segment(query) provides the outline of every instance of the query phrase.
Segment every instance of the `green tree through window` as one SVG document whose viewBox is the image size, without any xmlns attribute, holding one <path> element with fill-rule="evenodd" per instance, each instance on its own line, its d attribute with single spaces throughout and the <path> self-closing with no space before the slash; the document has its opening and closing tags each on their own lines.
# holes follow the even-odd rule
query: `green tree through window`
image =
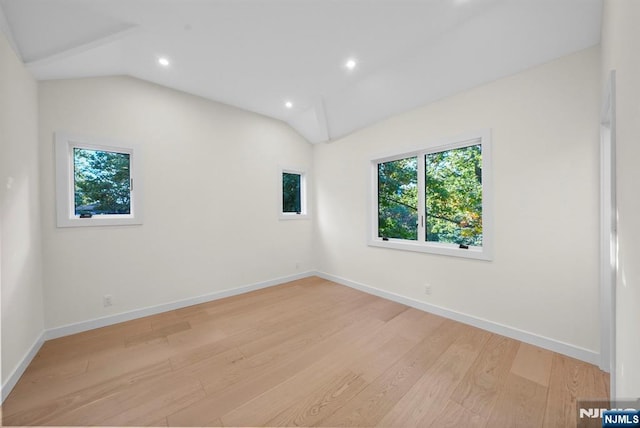
<svg viewBox="0 0 640 428">
<path fill-rule="evenodd" d="M 130 203 L 131 191 L 130 154 L 80 148 L 73 148 L 74 170 L 74 198 L 76 215 L 87 214 L 97 215 L 112 214 L 130 214 L 131 208 Z"/>
<path fill-rule="evenodd" d="M 301 174 L 283 172 L 282 176 L 283 196 L 283 213 L 295 213 L 300 214 L 302 209 L 301 182 Z"/>
<path fill-rule="evenodd" d="M 466 147 L 425 155 L 426 200 L 426 241 L 442 242 L 482 247 L 482 153 L 480 144 Z"/>
<path fill-rule="evenodd" d="M 483 243 L 482 210 L 483 198 L 482 173 L 482 146 L 478 144 L 385 162 L 378 163 L 378 237 L 408 240 L 415 240 L 481 247 Z M 418 189 L 419 182 L 418 177 L 419 171 L 418 162 L 424 162 L 424 189 Z M 419 192 L 424 192 L 424 223 L 419 218 L 421 214 L 418 208 Z M 424 226 L 424 236 L 418 239 L 418 233 Z"/>
<path fill-rule="evenodd" d="M 417 239 L 418 206 L 417 169 L 417 157 L 412 157 L 378 164 L 378 236 L 384 238 L 391 238 L 413 240 Z"/>
</svg>

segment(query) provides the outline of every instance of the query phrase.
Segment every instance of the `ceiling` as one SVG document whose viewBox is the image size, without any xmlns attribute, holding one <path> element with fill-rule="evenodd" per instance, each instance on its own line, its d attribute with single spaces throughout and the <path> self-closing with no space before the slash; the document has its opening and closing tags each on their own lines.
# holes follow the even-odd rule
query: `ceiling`
<svg viewBox="0 0 640 428">
<path fill-rule="evenodd" d="M 599 43 L 603 0 L 0 0 L 0 24 L 36 79 L 53 79 L 113 75 L 129 75 L 286 121 L 311 142 L 334 140 L 387 117 Z M 356 69 L 348 70 L 345 66 L 347 59 L 356 59 Z M 171 60 L 167 68 L 157 64 L 160 56 Z"/>
</svg>

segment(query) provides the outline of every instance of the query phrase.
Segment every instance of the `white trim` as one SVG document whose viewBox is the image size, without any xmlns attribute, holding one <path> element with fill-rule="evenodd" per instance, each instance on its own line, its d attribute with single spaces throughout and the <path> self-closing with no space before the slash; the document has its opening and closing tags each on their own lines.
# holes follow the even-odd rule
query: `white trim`
<svg viewBox="0 0 640 428">
<path fill-rule="evenodd" d="M 0 396 L 3 403 L 17 383 L 43 344 L 45 339 L 45 332 L 42 332 L 36 339 L 32 345 L 9 376 L 4 384 L 2 384 Z"/>
<path fill-rule="evenodd" d="M 600 326 L 601 356 L 600 369 L 610 373 L 610 397 L 615 400 L 616 393 L 616 352 L 615 348 L 616 312 L 617 243 L 616 196 L 616 132 L 615 109 L 615 71 L 610 71 L 605 92 L 600 124 L 600 273 Z"/>
<path fill-rule="evenodd" d="M 410 241 L 398 239 L 391 239 L 384 241 L 380 238 L 373 238 L 368 241 L 369 246 L 394 249 L 408 251 L 436 254 L 464 258 L 490 261 L 492 259 L 487 255 L 483 253 L 481 247 L 471 247 L 465 250 L 457 248 L 455 245 L 432 242 L 425 244 L 424 242 Z"/>
<path fill-rule="evenodd" d="M 599 353 L 580 347 L 505 325 L 481 318 L 476 317 L 435 305 L 420 301 L 337 276 L 323 272 L 316 272 L 317 276 L 355 289 L 437 315 L 520 341 L 533 345 L 596 365 L 600 362 Z"/>
<path fill-rule="evenodd" d="M 492 141 L 490 128 L 471 133 L 467 133 L 453 137 L 434 141 L 418 149 L 414 149 L 400 153 L 396 151 L 391 154 L 387 153 L 382 156 L 377 156 L 370 159 L 368 165 L 371 174 L 369 192 L 369 224 L 367 242 L 369 246 L 427 253 L 489 261 L 493 260 L 493 203 L 492 160 Z M 429 154 L 472 146 L 478 144 L 482 146 L 482 203 L 483 243 L 481 247 L 460 248 L 456 245 L 447 243 L 439 243 L 426 241 L 425 235 L 426 227 L 426 217 L 424 198 L 424 157 Z M 418 203 L 417 212 L 418 216 L 417 235 L 417 241 L 390 238 L 384 239 L 378 236 L 378 164 L 412 157 L 417 157 L 418 167 Z"/>
<path fill-rule="evenodd" d="M 279 217 L 279 220 L 310 220 L 310 216 L 307 214 L 284 213 L 283 213 L 281 213 Z"/>
<path fill-rule="evenodd" d="M 233 296 L 309 277 L 315 275 L 315 272 L 309 271 L 243 286 L 214 292 L 199 296 L 162 304 L 129 311 L 107 316 L 53 328 L 46 330 L 44 334 L 45 339 L 48 340 L 70 335 L 123 322 L 143 317 L 198 304 Z"/>
<path fill-rule="evenodd" d="M 55 132 L 56 203 L 57 227 L 78 227 L 140 225 L 143 221 L 143 181 L 141 153 L 140 149 L 131 144 L 106 139 L 67 134 L 63 132 Z M 101 215 L 90 218 L 81 218 L 75 215 L 74 201 L 73 150 L 74 146 L 94 150 L 112 151 L 130 154 L 130 175 L 131 179 L 130 202 L 130 215 Z"/>
</svg>

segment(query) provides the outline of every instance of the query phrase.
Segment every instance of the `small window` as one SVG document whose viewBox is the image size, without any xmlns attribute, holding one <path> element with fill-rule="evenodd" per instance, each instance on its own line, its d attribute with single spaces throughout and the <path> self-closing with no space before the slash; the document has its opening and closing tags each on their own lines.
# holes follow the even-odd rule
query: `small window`
<svg viewBox="0 0 640 428">
<path fill-rule="evenodd" d="M 74 208 L 76 216 L 97 215 L 118 215 L 131 213 L 131 194 L 130 153 L 74 147 L 73 151 L 74 169 Z"/>
<path fill-rule="evenodd" d="M 58 227 L 142 224 L 142 218 L 139 200 L 141 192 L 138 177 L 140 172 L 138 167 L 139 153 L 134 151 L 132 147 L 121 143 L 99 141 L 57 133 L 56 138 L 57 210 Z"/>
<path fill-rule="evenodd" d="M 281 179 L 281 193 L 282 197 L 281 204 L 281 218 L 286 219 L 303 218 L 307 216 L 306 199 L 306 181 L 304 172 L 292 170 L 282 170 Z"/>
<path fill-rule="evenodd" d="M 488 131 L 476 136 L 467 136 L 448 141 L 436 147 L 398 155 L 372 161 L 374 177 L 374 207 L 372 235 L 368 244 L 375 246 L 489 260 L 491 256 L 491 217 L 490 208 L 491 189 L 489 180 L 491 151 Z"/>
</svg>

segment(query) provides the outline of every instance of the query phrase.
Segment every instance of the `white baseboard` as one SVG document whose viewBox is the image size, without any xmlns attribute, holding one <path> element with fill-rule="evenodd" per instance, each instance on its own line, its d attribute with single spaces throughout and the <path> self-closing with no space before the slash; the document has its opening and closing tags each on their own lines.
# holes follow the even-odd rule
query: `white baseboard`
<svg viewBox="0 0 640 428">
<path fill-rule="evenodd" d="M 420 301 L 394 293 L 383 290 L 323 272 L 315 272 L 317 276 L 352 288 L 390 300 L 427 312 L 457 321 L 494 333 L 514 339 L 574 358 L 597 366 L 600 362 L 600 355 L 596 352 L 560 341 L 501 324 L 448 309 Z"/>
<path fill-rule="evenodd" d="M 32 345 L 7 379 L 5 383 L 1 387 L 1 402 L 3 402 L 8 396 L 35 356 L 42 346 L 45 340 L 43 331 L 36 339 Z"/>
<path fill-rule="evenodd" d="M 49 329 L 45 331 L 45 339 L 49 340 L 119 323 L 143 317 L 207 302 L 237 295 L 316 275 L 314 271 L 309 271 L 301 273 L 273 279 L 235 288 L 218 291 L 195 297 L 143 308 L 71 324 Z"/>
</svg>

